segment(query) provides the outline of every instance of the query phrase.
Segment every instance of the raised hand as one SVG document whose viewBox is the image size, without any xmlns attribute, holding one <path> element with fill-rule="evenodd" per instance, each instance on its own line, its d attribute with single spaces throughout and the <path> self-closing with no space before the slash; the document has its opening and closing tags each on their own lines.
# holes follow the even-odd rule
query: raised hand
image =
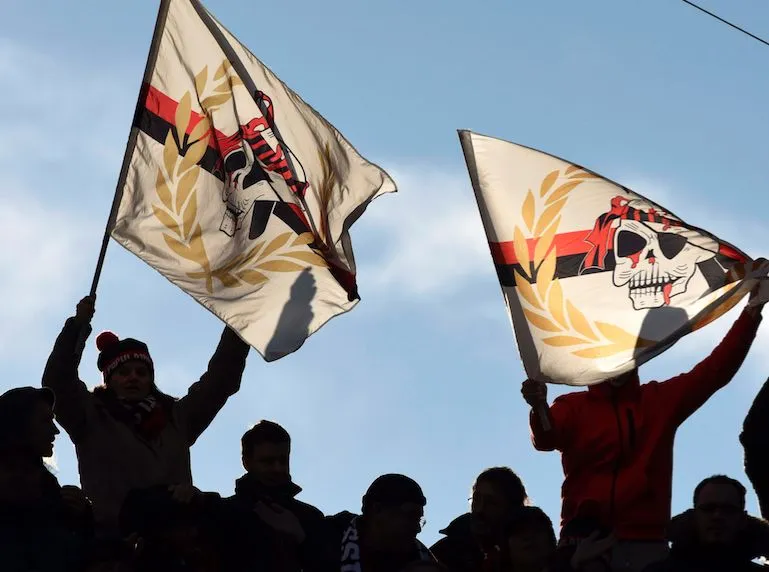
<svg viewBox="0 0 769 572">
<path fill-rule="evenodd" d="M 83 326 L 90 324 L 95 312 L 95 296 L 91 296 L 89 295 L 80 300 L 76 307 L 75 321 L 80 325 Z"/>
<path fill-rule="evenodd" d="M 523 382 L 521 392 L 526 402 L 533 408 L 539 407 L 547 403 L 547 385 L 543 382 L 528 379 Z"/>
<path fill-rule="evenodd" d="M 268 504 L 261 501 L 255 505 L 254 511 L 263 522 L 278 532 L 285 534 L 293 538 L 299 545 L 305 540 L 306 536 L 305 532 L 299 520 L 294 513 L 275 504 Z"/>
</svg>

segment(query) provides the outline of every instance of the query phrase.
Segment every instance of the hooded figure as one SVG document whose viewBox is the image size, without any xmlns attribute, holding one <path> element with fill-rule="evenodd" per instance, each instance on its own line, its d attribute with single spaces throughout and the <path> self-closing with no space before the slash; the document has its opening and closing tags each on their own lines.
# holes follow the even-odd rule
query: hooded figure
<svg viewBox="0 0 769 572">
<path fill-rule="evenodd" d="M 52 456 L 55 437 L 59 432 L 53 421 L 54 395 L 48 390 L 24 387 L 10 390 L 0 396 L 0 561 L 2 570 L 9 572 L 35 570 L 42 572 L 79 572 L 85 562 L 85 553 L 92 531 L 92 515 L 87 501 L 75 487 L 62 488 L 54 475 L 47 470 L 43 458 Z"/>
<path fill-rule="evenodd" d="M 769 379 L 767 379 L 755 399 L 743 423 L 743 429 L 739 438 L 744 450 L 744 468 L 758 498 L 761 514 L 764 519 L 769 519 L 769 457 L 767 453 L 769 449 Z"/>
<path fill-rule="evenodd" d="M 94 298 L 86 297 L 78 304 L 76 316 L 68 319 L 54 346 L 43 376 L 43 385 L 56 393 L 55 415 L 58 422 L 66 430 L 75 446 L 83 489 L 93 503 L 94 517 L 102 535 L 116 534 L 120 508 L 129 491 L 159 485 L 192 485 L 190 449 L 227 401 L 239 388 L 249 348 L 232 330 L 226 327 L 205 374 L 178 400 L 161 392 L 155 382 L 153 362 L 146 344 L 131 338 L 121 340 L 113 333 L 103 333 L 96 338 L 100 353 L 96 364 L 103 375 L 103 385 L 90 391 L 77 374 L 83 349 L 81 342 L 91 331 L 90 322 L 94 312 Z"/>
</svg>

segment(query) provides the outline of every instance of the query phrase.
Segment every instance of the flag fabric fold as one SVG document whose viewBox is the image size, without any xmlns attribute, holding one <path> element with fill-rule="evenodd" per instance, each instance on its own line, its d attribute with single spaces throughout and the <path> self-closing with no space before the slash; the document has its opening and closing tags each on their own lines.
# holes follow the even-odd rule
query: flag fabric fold
<svg viewBox="0 0 769 572">
<path fill-rule="evenodd" d="M 459 135 L 481 216 L 526 373 L 531 379 L 573 385 L 589 385 L 620 375 L 660 354 L 685 335 L 717 319 L 740 301 L 761 279 L 766 286 L 769 262 L 751 259 L 745 253 L 703 229 L 692 226 L 652 201 L 583 167 L 533 149 L 463 130 Z"/>
<path fill-rule="evenodd" d="M 397 190 L 388 174 L 359 155 L 338 131 L 291 90 L 195 0 L 162 0 L 145 77 L 118 187 L 111 236 L 232 327 L 269 362 L 291 353 L 332 317 L 352 309 L 359 300 L 349 228 L 375 197 Z"/>
</svg>

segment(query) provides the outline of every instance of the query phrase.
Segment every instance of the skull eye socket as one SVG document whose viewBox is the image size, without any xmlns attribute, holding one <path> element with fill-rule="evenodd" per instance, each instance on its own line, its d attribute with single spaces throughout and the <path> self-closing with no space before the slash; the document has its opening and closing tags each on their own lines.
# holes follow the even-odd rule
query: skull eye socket
<svg viewBox="0 0 769 572">
<path fill-rule="evenodd" d="M 630 231 L 622 230 L 617 234 L 617 251 L 615 255 L 623 258 L 640 252 L 647 246 L 647 240 L 642 236 Z"/>
<path fill-rule="evenodd" d="M 672 233 L 659 233 L 658 237 L 660 250 L 667 259 L 672 259 L 680 253 L 687 244 L 687 239 L 683 236 Z"/>
<path fill-rule="evenodd" d="M 229 173 L 242 169 L 246 167 L 246 158 L 245 154 L 242 150 L 238 150 L 231 153 L 225 158 L 224 165 L 225 171 Z"/>
</svg>

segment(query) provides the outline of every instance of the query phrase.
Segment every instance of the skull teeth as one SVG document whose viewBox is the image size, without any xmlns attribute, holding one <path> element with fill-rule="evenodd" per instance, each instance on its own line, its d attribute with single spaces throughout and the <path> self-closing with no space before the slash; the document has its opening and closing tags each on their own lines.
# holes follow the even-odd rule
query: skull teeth
<svg viewBox="0 0 769 572">
<path fill-rule="evenodd" d="M 672 277 L 668 274 L 661 276 L 655 273 L 649 273 L 651 274 L 637 275 L 632 278 L 629 286 L 631 291 L 635 291 L 635 293 L 642 294 L 660 292 L 665 285 L 676 282 L 679 279 Z"/>
</svg>

